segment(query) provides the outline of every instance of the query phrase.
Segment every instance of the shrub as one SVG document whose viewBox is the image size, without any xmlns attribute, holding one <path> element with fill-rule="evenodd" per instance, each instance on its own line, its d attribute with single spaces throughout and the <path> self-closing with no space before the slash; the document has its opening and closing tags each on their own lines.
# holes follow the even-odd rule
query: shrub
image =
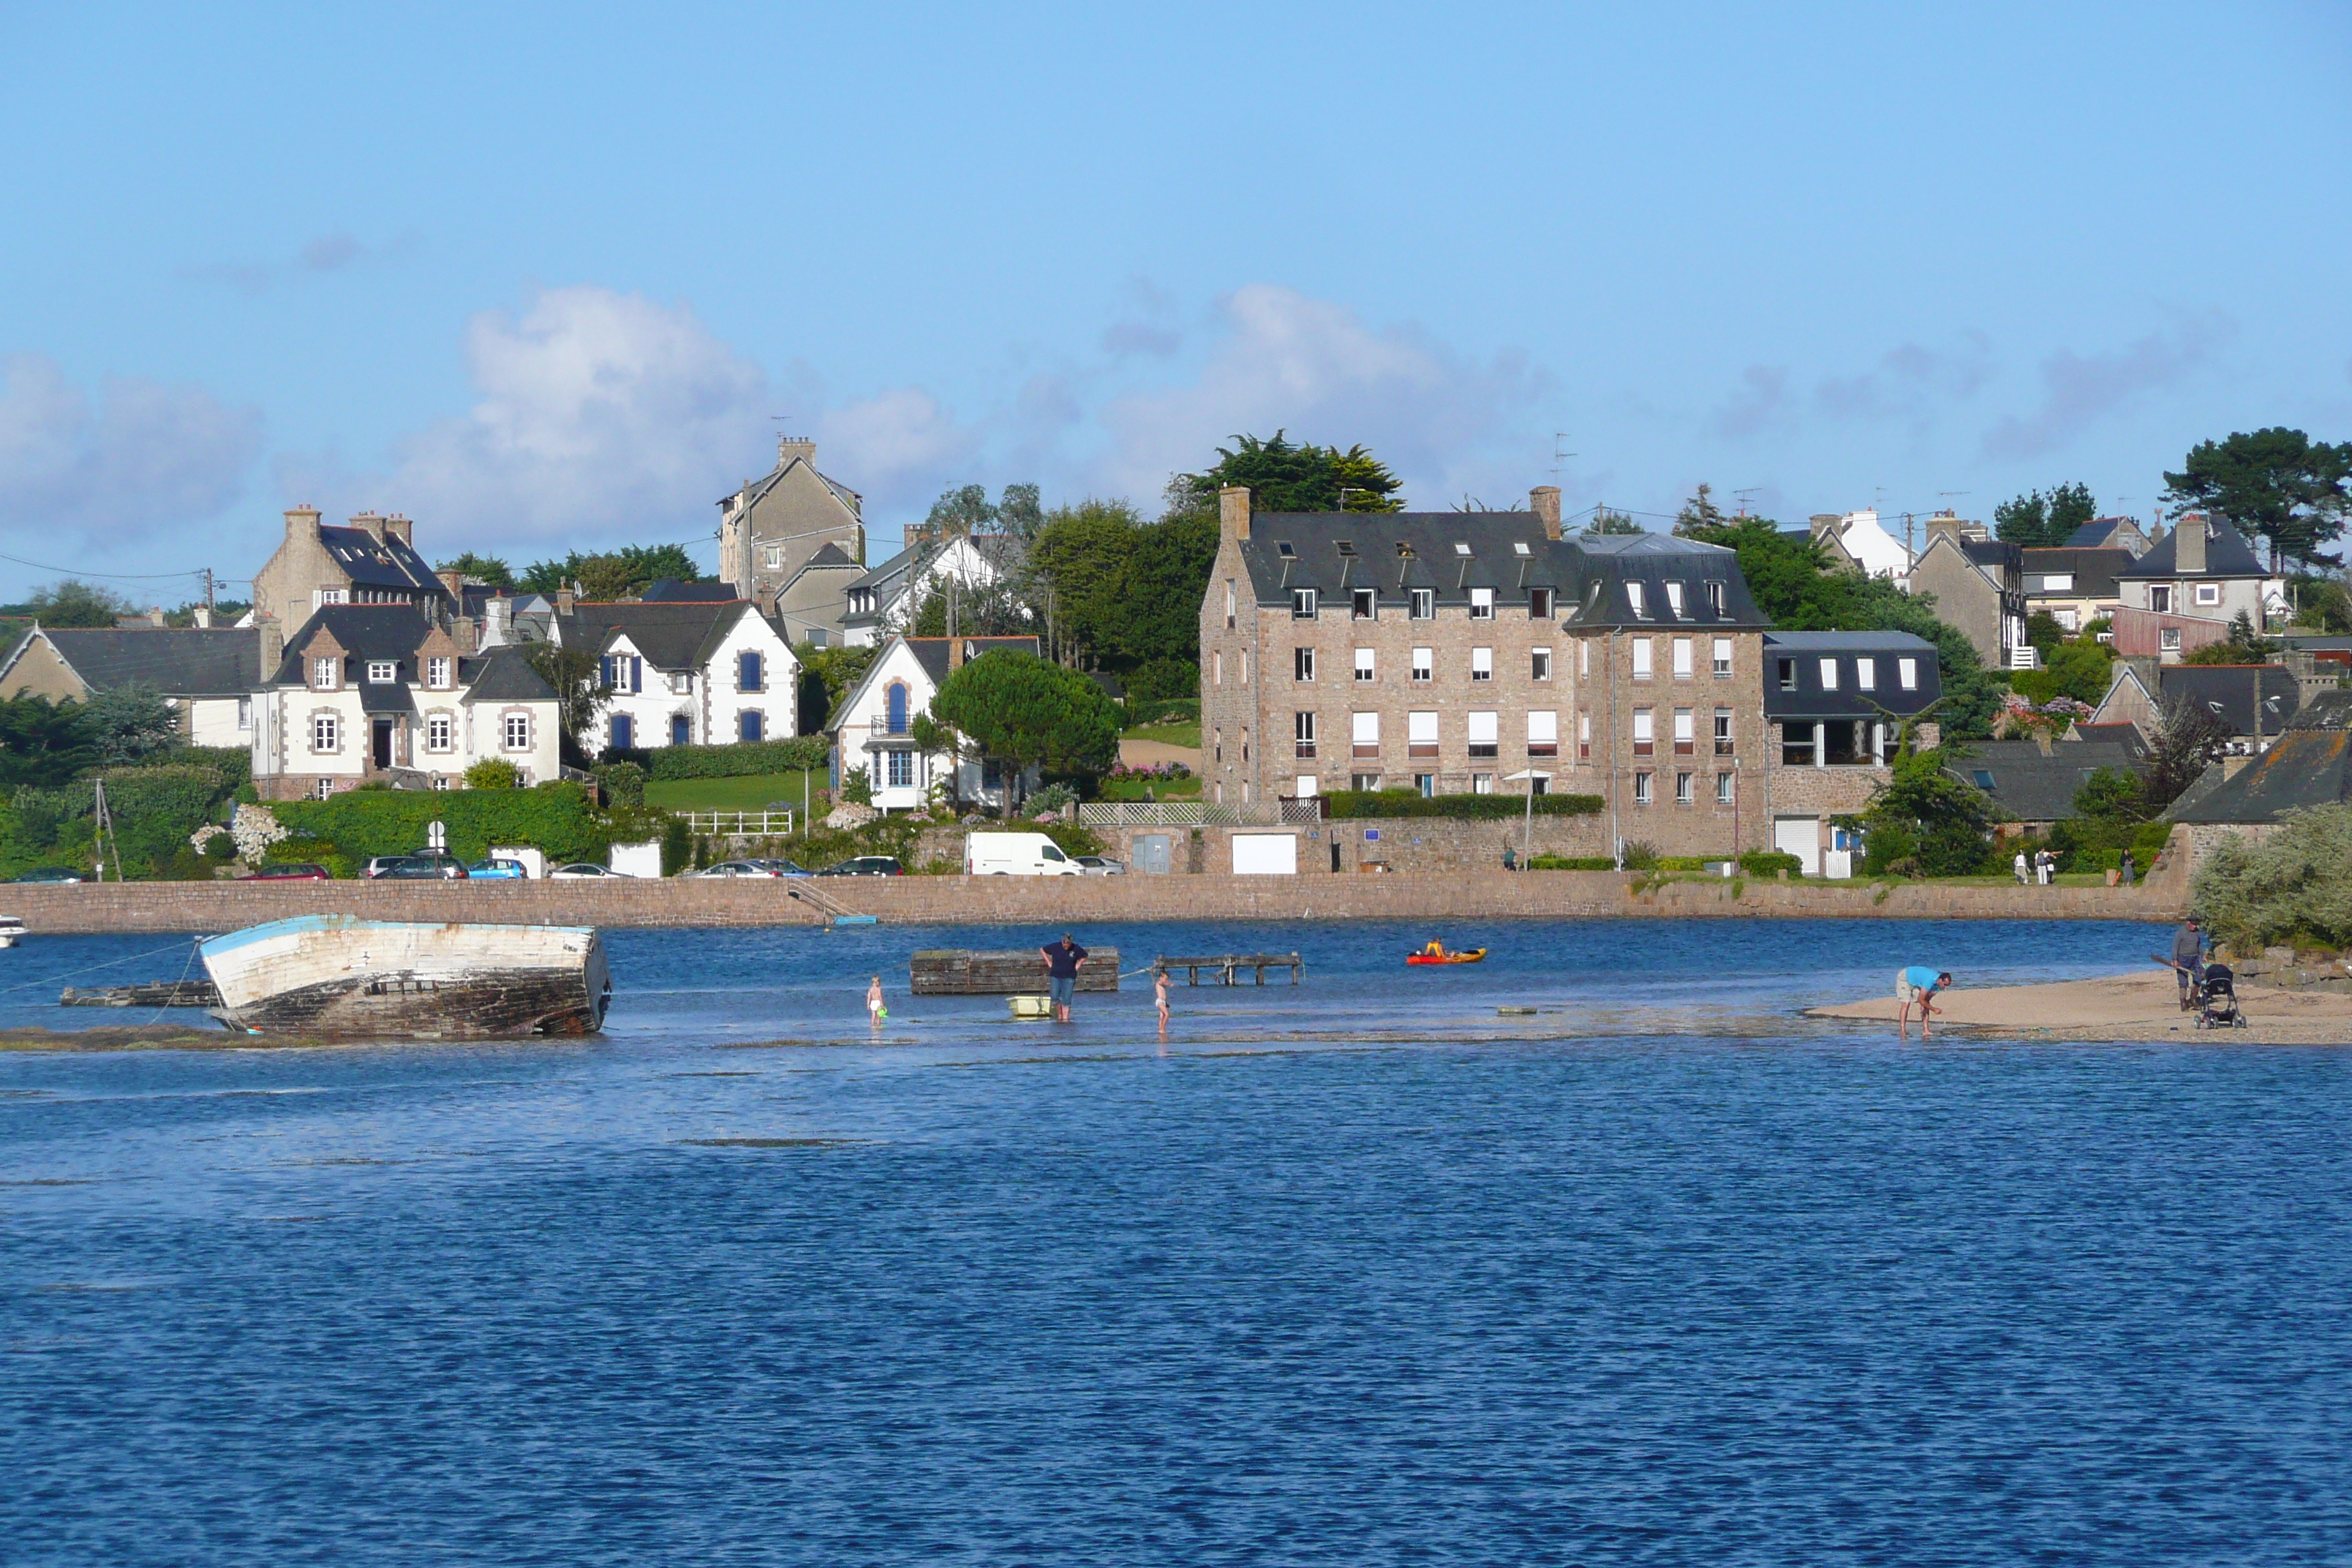
<svg viewBox="0 0 2352 1568">
<path fill-rule="evenodd" d="M 273 857 L 281 860 L 320 859 L 320 854 L 292 854 L 290 846 L 323 840 L 347 860 L 414 852 L 427 840 L 426 825 L 436 818 L 446 824 L 449 852 L 467 860 L 481 858 L 493 844 L 538 847 L 554 862 L 604 859 L 609 849 L 611 827 L 592 813 L 585 790 L 574 783 L 560 782 L 531 789 L 428 792 L 343 793 L 328 800 L 278 803 L 272 812 L 295 836 L 272 847 Z"/>
<path fill-rule="evenodd" d="M 1659 858 L 1654 846 L 1644 841 L 1629 841 L 1621 846 L 1622 863 L 1626 869 L 1646 871 L 1659 868 Z"/>
<path fill-rule="evenodd" d="M 642 753 L 647 773 L 655 780 L 750 776 L 759 774 L 814 770 L 825 767 L 830 749 L 824 737 L 813 735 L 771 741 L 656 748 Z"/>
<path fill-rule="evenodd" d="M 1794 854 L 1778 851 L 1756 850 L 1744 853 L 1738 857 L 1739 867 L 1746 875 L 1759 878 L 1774 878 L 1784 870 L 1792 878 L 1801 876 L 1803 861 Z"/>
<path fill-rule="evenodd" d="M 236 842 L 226 829 L 215 833 L 208 837 L 202 852 L 210 860 L 225 863 L 236 858 L 237 852 Z"/>
<path fill-rule="evenodd" d="M 1372 792 L 1332 791 L 1326 795 L 1328 816 L 1335 819 L 1374 817 L 1445 817 L 1481 820 L 1496 820 L 1520 817 L 1528 810 L 1525 795 L 1470 795 L 1423 796 L 1410 789 Z M 1534 797 L 1533 815 L 1551 816 L 1592 815 L 1604 809 L 1604 801 L 1598 795 L 1554 794 Z"/>
<path fill-rule="evenodd" d="M 674 877 L 689 867 L 693 854 L 693 837 L 683 816 L 672 815 L 667 820 L 661 836 L 661 865 L 664 877 Z"/>
<path fill-rule="evenodd" d="M 872 786 L 869 770 L 863 766 L 846 771 L 842 777 L 841 798 L 846 803 L 870 806 L 872 803 Z"/>
<path fill-rule="evenodd" d="M 1050 810 L 1058 811 L 1076 805 L 1079 797 L 1077 790 L 1069 784 L 1057 782 L 1040 788 L 1024 803 L 1024 809 L 1034 814 Z"/>
<path fill-rule="evenodd" d="M 2216 939 L 2241 950 L 2298 940 L 2336 949 L 2352 945 L 2352 879 L 2344 870 L 2352 861 L 2352 806 L 2335 805 L 2288 814 L 2279 830 L 2257 844 L 2234 834 L 2222 838 L 2195 874 L 2190 906 L 2210 925 Z"/>
<path fill-rule="evenodd" d="M 1186 697 L 1138 700 L 1130 696 L 1123 716 L 1123 727 L 1129 729 L 1166 723 L 1200 722 L 1201 706 L 1198 697 Z"/>
<path fill-rule="evenodd" d="M 467 790 L 481 791 L 515 790 L 520 785 L 520 772 L 517 764 L 500 758 L 487 758 L 468 767 L 463 776 Z"/>
<path fill-rule="evenodd" d="M 1148 704 L 1189 700 L 1192 705 L 1191 716 L 1198 718 L 1199 666 L 1192 660 L 1163 658 L 1148 660 L 1129 673 L 1124 682 L 1129 711 Z"/>
<path fill-rule="evenodd" d="M 638 807 L 644 805 L 646 773 L 645 768 L 633 762 L 606 762 L 591 770 L 609 803 L 620 807 Z"/>
<path fill-rule="evenodd" d="M 1609 857 L 1567 857 L 1548 853 L 1533 856 L 1526 864 L 1529 869 L 1592 870 L 1614 870 L 1616 867 L 1613 858 Z"/>
</svg>

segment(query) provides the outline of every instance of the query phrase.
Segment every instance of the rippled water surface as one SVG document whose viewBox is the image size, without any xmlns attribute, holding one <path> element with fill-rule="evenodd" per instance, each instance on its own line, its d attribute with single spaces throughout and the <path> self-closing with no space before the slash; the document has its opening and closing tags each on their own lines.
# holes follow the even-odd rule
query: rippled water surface
<svg viewBox="0 0 2352 1568">
<path fill-rule="evenodd" d="M 2352 1085 L 2340 1052 L 2233 1046 L 1901 1045 L 1880 1030 L 1799 1021 L 1799 1006 L 1886 991 L 1898 963 L 1930 961 L 1985 984 L 2129 968 L 2154 939 L 2133 925 L 1693 922 L 1099 928 L 1132 969 L 1160 951 L 1301 950 L 1306 983 L 1187 991 L 1163 1045 L 1140 976 L 1065 1027 L 1008 1022 L 1001 999 L 908 999 L 905 959 L 917 947 L 1031 945 L 1052 932 L 908 930 L 607 933 L 620 991 L 608 1036 L 588 1044 L 0 1055 L 0 1561 L 15 1563 L 2321 1563 L 2352 1561 Z M 1 961 L 0 1025 L 143 1022 L 53 1006 L 67 972 L 131 957 L 70 984 L 173 977 L 187 950 L 160 938 L 36 939 Z M 1496 949 L 1480 968 L 1406 972 L 1397 959 L 1429 934 Z M 880 971 L 893 1016 L 869 1033 L 860 999 Z"/>
</svg>

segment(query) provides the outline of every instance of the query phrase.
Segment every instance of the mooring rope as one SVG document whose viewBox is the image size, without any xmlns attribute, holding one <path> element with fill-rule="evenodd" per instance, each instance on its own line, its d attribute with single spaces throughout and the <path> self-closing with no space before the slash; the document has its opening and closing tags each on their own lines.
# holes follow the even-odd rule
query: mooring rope
<svg viewBox="0 0 2352 1568">
<path fill-rule="evenodd" d="M 163 947 L 15 985 L 0 988 L 0 995 L 19 989 L 53 984 L 62 980 L 136 961 L 171 951 L 174 943 Z M 191 941 L 190 955 L 193 960 L 197 945 L 204 939 L 200 937 Z"/>
</svg>

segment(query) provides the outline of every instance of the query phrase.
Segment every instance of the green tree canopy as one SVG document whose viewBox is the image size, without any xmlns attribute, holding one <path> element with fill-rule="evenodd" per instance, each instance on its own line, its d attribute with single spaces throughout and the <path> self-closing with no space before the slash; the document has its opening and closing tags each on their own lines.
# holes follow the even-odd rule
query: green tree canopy
<svg viewBox="0 0 2352 1568">
<path fill-rule="evenodd" d="M 946 489 L 930 509 L 924 526 L 941 536 L 1001 531 L 1025 540 L 1033 539 L 1045 521 L 1036 484 L 1029 483 L 1005 485 L 998 501 L 991 503 L 985 486 L 971 484 Z"/>
<path fill-rule="evenodd" d="M 66 628 L 104 628 L 115 626 L 119 616 L 133 613 L 136 606 L 121 595 L 84 580 L 67 578 L 35 591 L 26 603 L 31 615 L 45 626 Z"/>
<path fill-rule="evenodd" d="M 806 642 L 795 646 L 794 652 L 802 667 L 803 711 L 819 711 L 827 719 L 871 667 L 880 649 L 873 647 L 816 646 Z M 811 694 L 807 683 L 814 679 L 819 689 Z M 813 695 L 822 700 L 814 704 L 807 700 Z"/>
<path fill-rule="evenodd" d="M 2312 441 L 2304 431 L 2273 427 L 2251 433 L 2233 433 L 2224 442 L 2204 441 L 2188 454 L 2182 472 L 2166 472 L 2166 498 L 2179 511 L 2206 509 L 2219 513 L 2244 532 L 2257 534 L 2269 542 L 2273 571 L 2284 559 L 2333 566 L 2341 564 L 2341 554 L 2322 548 L 2338 536 L 2352 508 L 2346 480 L 2352 476 L 2352 443 L 2335 445 Z"/>
<path fill-rule="evenodd" d="M 2097 516 L 2096 503 L 2086 485 L 2075 482 L 2053 486 L 2046 499 L 2038 489 L 1999 504 L 1994 510 L 1995 531 L 2000 540 L 2028 548 L 2063 546 L 2076 530 Z"/>
<path fill-rule="evenodd" d="M 2228 724 L 2200 703 L 2180 698 L 2168 707 L 2151 740 L 2145 805 L 2151 814 L 2161 812 L 2200 778 L 2210 765 L 2222 756 L 2232 735 Z"/>
<path fill-rule="evenodd" d="M 556 695 L 559 727 L 567 748 L 581 752 L 585 733 L 610 699 L 610 690 L 603 683 L 602 661 L 595 651 L 588 647 L 546 642 L 525 643 L 522 654 L 525 663 L 552 688 Z"/>
<path fill-rule="evenodd" d="M 948 677 L 929 706 L 934 721 L 957 732 L 986 760 L 996 763 L 1012 781 L 1034 765 L 1051 772 L 1100 774 L 1117 763 L 1118 730 L 1116 709 L 1100 687 L 1082 673 L 1025 654 L 997 649 L 961 667 Z"/>
<path fill-rule="evenodd" d="M 1604 507 L 1597 510 L 1593 518 L 1580 531 L 1596 535 L 1632 535 L 1646 532 L 1631 516 L 1620 511 L 1612 510 Z"/>
<path fill-rule="evenodd" d="M 1058 507 L 1048 512 L 1030 552 L 1030 566 L 1055 647 L 1112 659 L 1123 653 L 1132 608 L 1127 592 L 1129 568 L 1145 525 L 1129 502 L 1089 499 L 1074 506 Z M 1197 617 L 1199 592 L 1191 608 Z"/>
<path fill-rule="evenodd" d="M 179 715 L 158 690 L 132 683 L 96 694 L 82 710 L 81 725 L 100 765 L 113 766 L 136 763 L 181 742 Z"/>
<path fill-rule="evenodd" d="M 489 586 L 512 590 L 516 585 L 515 577 L 507 562 L 496 557 L 480 555 L 469 551 L 436 563 L 436 571 L 457 571 L 467 579 L 479 582 Z"/>
<path fill-rule="evenodd" d="M 1674 532 L 1688 537 L 1696 530 L 1719 527 L 1732 521 L 1711 500 L 1711 485 L 1701 483 L 1696 486 L 1694 495 L 1684 504 L 1677 516 Z"/>
<path fill-rule="evenodd" d="M 1334 447 L 1290 443 L 1283 428 L 1269 439 L 1236 434 L 1234 448 L 1218 447 L 1220 461 L 1202 474 L 1184 476 L 1190 494 L 1213 503 L 1221 488 L 1238 485 L 1250 488 L 1254 510 L 1299 512 L 1340 510 L 1394 511 L 1403 504 L 1394 494 L 1401 482 L 1360 443 L 1343 451 Z"/>
<path fill-rule="evenodd" d="M 560 561 L 551 559 L 532 563 L 522 574 L 517 585 L 524 592 L 552 595 L 568 583 L 577 584 L 583 599 L 605 603 L 638 594 L 660 579 L 697 580 L 700 570 L 684 546 L 673 543 L 652 546 L 629 546 L 617 551 L 586 555 L 574 550 Z"/>
<path fill-rule="evenodd" d="M 47 697 L 19 696 L 0 700 L 0 786 L 11 790 L 19 785 L 54 785 L 64 782 L 96 761 L 97 753 L 89 738 L 83 709 L 76 702 L 53 703 Z"/>
</svg>

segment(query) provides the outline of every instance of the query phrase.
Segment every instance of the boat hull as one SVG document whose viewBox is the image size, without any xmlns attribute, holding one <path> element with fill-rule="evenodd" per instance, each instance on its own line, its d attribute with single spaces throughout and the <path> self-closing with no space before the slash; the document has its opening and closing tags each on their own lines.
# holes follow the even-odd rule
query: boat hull
<svg viewBox="0 0 2352 1568">
<path fill-rule="evenodd" d="M 1486 955 L 1486 949 L 1470 950 L 1469 952 L 1435 956 L 1424 954 L 1410 954 L 1405 961 L 1408 965 L 1445 965 L 1481 963 Z"/>
<path fill-rule="evenodd" d="M 215 1015 L 230 1026 L 272 1034 L 447 1039 L 583 1036 L 600 1030 L 610 994 L 609 970 L 593 928 L 380 921 L 339 916 L 310 916 L 257 926 L 202 942 L 201 952 L 223 1003 Z"/>
</svg>

